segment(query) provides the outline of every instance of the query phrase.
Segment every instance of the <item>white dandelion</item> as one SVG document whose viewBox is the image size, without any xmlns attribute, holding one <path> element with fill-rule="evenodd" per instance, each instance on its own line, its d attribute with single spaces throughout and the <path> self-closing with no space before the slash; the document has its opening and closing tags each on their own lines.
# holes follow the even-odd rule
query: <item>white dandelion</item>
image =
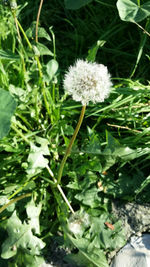
<svg viewBox="0 0 150 267">
<path fill-rule="evenodd" d="M 59 168 L 57 180 L 57 184 L 60 184 L 63 172 L 64 166 L 66 162 L 68 156 L 70 155 L 72 147 L 78 133 L 83 120 L 86 108 L 90 101 L 94 103 L 102 102 L 109 96 L 112 84 L 110 78 L 107 67 L 101 64 L 93 63 L 87 61 L 81 60 L 77 60 L 74 66 L 70 66 L 70 67 L 64 78 L 64 88 L 69 95 L 72 95 L 72 98 L 76 101 L 80 101 L 82 104 L 82 108 L 79 120 L 73 135 L 67 148 Z"/>
<path fill-rule="evenodd" d="M 65 75 L 64 82 L 64 88 L 69 95 L 72 95 L 72 97 L 75 101 L 79 101 L 84 105 L 88 105 L 90 101 L 94 103 L 100 102 L 104 102 L 105 99 L 109 96 L 112 84 L 108 71 L 107 67 L 102 64 L 99 64 L 86 61 L 82 60 L 77 60 L 74 66 L 70 66 L 69 70 L 68 71 Z"/>
</svg>

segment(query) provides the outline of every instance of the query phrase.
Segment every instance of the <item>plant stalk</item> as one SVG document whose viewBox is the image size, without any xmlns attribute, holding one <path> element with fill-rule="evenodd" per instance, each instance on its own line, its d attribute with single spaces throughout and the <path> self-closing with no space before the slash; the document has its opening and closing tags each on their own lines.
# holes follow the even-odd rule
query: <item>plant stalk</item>
<svg viewBox="0 0 150 267">
<path fill-rule="evenodd" d="M 140 0 L 137 0 L 137 3 L 140 8 Z"/>
<path fill-rule="evenodd" d="M 19 130 L 17 128 L 14 124 L 11 124 L 11 128 L 23 139 L 26 143 L 30 144 L 30 142 L 23 133 Z"/>
<path fill-rule="evenodd" d="M 40 15 L 43 3 L 43 0 L 41 0 L 40 3 L 38 12 L 37 17 L 36 23 L 36 27 L 35 40 L 37 44 L 38 41 L 38 27 Z"/>
<path fill-rule="evenodd" d="M 62 196 L 62 197 L 66 203 L 70 210 L 73 214 L 75 213 L 72 207 L 64 193 L 60 185 L 58 183 L 57 185 L 57 180 L 55 178 L 53 173 L 47 164 L 47 167 L 46 167 L 51 177 L 53 178 L 54 182 L 57 186 L 57 188 Z M 52 189 L 55 196 L 55 192 L 54 191 L 52 187 Z"/>
<path fill-rule="evenodd" d="M 81 126 L 84 116 L 86 108 L 86 105 L 82 106 L 82 108 L 78 123 L 77 124 L 76 128 L 72 137 L 70 141 L 69 145 L 66 150 L 65 154 L 61 162 L 60 167 L 58 173 L 57 181 L 57 185 L 60 184 L 63 172 L 64 166 L 68 157 L 69 156 L 74 142 Z"/>
<path fill-rule="evenodd" d="M 3 205 L 0 209 L 0 213 L 4 211 L 8 206 L 24 198 L 26 198 L 32 196 L 32 193 L 27 193 L 25 194 L 20 196 L 15 198 L 15 199 L 10 200 L 7 204 Z"/>
</svg>

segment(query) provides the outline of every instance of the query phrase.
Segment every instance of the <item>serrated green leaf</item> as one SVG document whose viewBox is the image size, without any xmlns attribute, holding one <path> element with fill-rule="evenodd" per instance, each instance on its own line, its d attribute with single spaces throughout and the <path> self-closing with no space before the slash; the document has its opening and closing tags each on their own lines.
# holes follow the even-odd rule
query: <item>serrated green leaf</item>
<svg viewBox="0 0 150 267">
<path fill-rule="evenodd" d="M 85 190 L 84 190 L 81 192 L 75 195 L 75 198 L 82 202 L 83 204 L 92 207 L 90 208 L 95 208 L 100 206 L 100 198 L 98 196 L 99 189 L 95 186 L 92 187 L 92 188 Z"/>
<path fill-rule="evenodd" d="M 50 153 L 48 147 L 48 140 L 40 137 L 36 137 L 36 140 L 39 145 L 40 143 L 40 147 L 38 146 L 37 146 L 31 142 L 30 145 L 30 152 L 27 160 L 29 164 L 28 169 L 27 167 L 26 172 L 30 175 L 34 175 L 38 173 L 44 168 L 48 165 L 48 159 L 45 158 L 44 155 L 49 155 Z"/>
<path fill-rule="evenodd" d="M 16 103 L 14 99 L 10 94 L 9 92 L 4 90 L 0 89 L 0 139 L 1 139 L 8 134 L 9 130 L 10 130 L 11 118 L 13 115 L 16 108 Z"/>
<path fill-rule="evenodd" d="M 150 16 L 150 1 L 147 2 L 141 5 L 138 5 L 138 1 L 136 0 L 118 0 L 117 2 L 117 6 L 119 13 L 120 18 L 124 21 L 137 22 L 139 22 L 143 20 L 149 16 Z"/>
<path fill-rule="evenodd" d="M 108 194 L 114 195 L 112 196 L 121 198 L 120 197 L 124 199 L 131 200 L 134 198 L 135 192 L 137 192 L 141 185 L 142 185 L 144 178 L 145 178 L 143 173 L 138 170 L 138 172 L 130 173 L 129 174 L 126 170 L 124 171 L 123 171 L 118 174 L 118 179 L 114 182 L 111 178 L 112 182 L 110 181 L 107 185 L 107 194 Z"/>
<path fill-rule="evenodd" d="M 72 136 L 74 132 L 74 128 L 70 125 L 66 124 L 62 126 L 63 128 L 63 130 L 64 134 L 70 136 L 71 135 Z"/>
<path fill-rule="evenodd" d="M 103 169 L 103 170 L 107 170 L 108 169 L 112 166 L 119 160 L 126 162 L 134 159 L 139 156 L 138 155 L 137 150 L 134 150 L 126 146 L 127 147 L 120 145 L 119 141 L 115 138 L 107 131 L 106 132 L 106 137 L 107 145 L 102 153 L 105 159 L 105 163 Z"/>
<path fill-rule="evenodd" d="M 92 266 L 90 265 L 89 264 L 89 260 L 79 251 L 78 253 L 74 254 L 73 253 L 68 255 L 64 257 L 65 261 L 69 262 L 67 263 L 74 266 L 78 265 L 76 266 Z M 93 267 L 93 264 L 92 265 Z"/>
<path fill-rule="evenodd" d="M 116 223 L 113 223 L 111 216 L 108 215 L 108 213 L 104 213 L 99 217 L 92 218 L 90 232 L 92 241 L 90 244 L 89 249 L 91 249 L 95 246 L 105 250 L 114 250 L 119 248 L 125 245 L 126 242 L 125 237 L 125 236 L 122 229 L 122 225 L 121 221 L 117 221 Z M 104 224 L 107 222 L 108 222 L 113 225 L 114 229 L 115 230 L 113 230 L 109 228 Z"/>
<path fill-rule="evenodd" d="M 90 139 L 88 145 L 86 146 L 85 151 L 86 153 L 91 154 L 97 155 L 102 153 L 101 150 L 101 145 L 99 139 L 99 138 L 95 133 L 95 135 L 93 134 Z"/>
<path fill-rule="evenodd" d="M 120 147 L 120 144 L 118 140 L 112 136 L 110 132 L 106 131 L 106 140 L 107 144 L 106 149 L 108 148 L 112 151 L 110 152 L 113 153 L 115 151 L 116 147 Z"/>
<path fill-rule="evenodd" d="M 6 239 L 2 245 L 2 250 L 1 257 L 4 259 L 8 259 L 12 257 L 17 254 L 17 251 L 20 247 L 20 249 L 24 249 L 28 254 L 33 255 L 40 255 L 40 251 L 44 248 L 45 244 L 42 240 L 33 235 L 32 231 L 32 227 L 28 224 L 24 223 L 22 223 L 16 214 L 16 210 L 12 215 L 7 221 L 5 228 L 6 229 L 8 234 L 8 238 Z"/>
<path fill-rule="evenodd" d="M 91 251 L 88 253 L 88 247 L 90 243 L 90 241 L 84 238 L 77 239 L 73 238 L 70 234 L 67 233 L 67 236 L 71 242 L 72 242 L 74 246 L 78 248 L 81 254 L 86 258 L 86 262 L 88 262 L 88 265 L 86 266 L 93 267 L 107 267 L 109 266 L 106 259 L 104 252 L 102 250 L 95 248 L 92 250 L 92 254 Z"/>
<path fill-rule="evenodd" d="M 30 255 L 26 253 L 27 254 L 23 253 L 22 252 L 22 257 L 23 261 L 22 264 L 26 263 L 25 264 L 25 267 L 37 267 L 42 266 L 44 265 L 41 265 L 45 263 L 44 258 L 40 256 L 36 256 Z"/>
<path fill-rule="evenodd" d="M 77 1 L 71 0 L 64 0 L 65 4 L 65 6 L 68 10 L 69 9 L 75 10 L 80 8 L 93 1 L 94 0 L 75 0 Z"/>
<path fill-rule="evenodd" d="M 26 207 L 26 211 L 29 219 L 30 220 L 29 223 L 31 227 L 31 229 L 33 229 L 34 230 L 36 234 L 40 234 L 39 216 L 41 212 L 42 205 L 40 202 L 39 205 L 36 206 L 32 198 L 30 202 L 29 201 Z"/>
</svg>

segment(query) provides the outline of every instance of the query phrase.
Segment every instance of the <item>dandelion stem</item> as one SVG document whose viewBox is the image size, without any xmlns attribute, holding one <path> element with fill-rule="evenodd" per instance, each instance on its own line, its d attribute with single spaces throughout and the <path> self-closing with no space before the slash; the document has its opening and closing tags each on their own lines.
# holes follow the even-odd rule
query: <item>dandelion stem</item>
<svg viewBox="0 0 150 267">
<path fill-rule="evenodd" d="M 84 105 L 83 107 L 82 105 L 82 109 L 81 112 L 80 117 L 75 130 L 73 135 L 67 148 L 64 156 L 61 162 L 60 167 L 58 172 L 57 185 L 60 184 L 63 172 L 64 166 L 68 157 L 70 153 L 74 142 L 78 133 L 83 120 L 86 108 L 86 105 Z"/>
</svg>

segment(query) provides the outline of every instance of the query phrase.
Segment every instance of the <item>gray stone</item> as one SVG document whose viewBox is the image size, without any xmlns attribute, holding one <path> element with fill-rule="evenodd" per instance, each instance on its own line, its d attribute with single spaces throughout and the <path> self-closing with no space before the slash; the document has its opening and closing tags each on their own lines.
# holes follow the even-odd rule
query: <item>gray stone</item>
<svg viewBox="0 0 150 267">
<path fill-rule="evenodd" d="M 150 267 L 150 234 L 145 234 L 141 236 L 140 237 L 136 236 L 131 237 L 131 239 L 129 243 L 127 243 L 127 245 L 122 248 L 116 256 L 111 265 L 111 267 Z"/>
<path fill-rule="evenodd" d="M 112 205 L 112 212 L 118 219 L 122 221 L 122 223 L 125 233 L 127 240 L 133 235 L 139 235 L 144 232 L 150 232 L 150 204 L 146 204 L 140 205 L 142 204 L 132 203 L 120 204 L 119 201 L 114 201 Z"/>
</svg>

